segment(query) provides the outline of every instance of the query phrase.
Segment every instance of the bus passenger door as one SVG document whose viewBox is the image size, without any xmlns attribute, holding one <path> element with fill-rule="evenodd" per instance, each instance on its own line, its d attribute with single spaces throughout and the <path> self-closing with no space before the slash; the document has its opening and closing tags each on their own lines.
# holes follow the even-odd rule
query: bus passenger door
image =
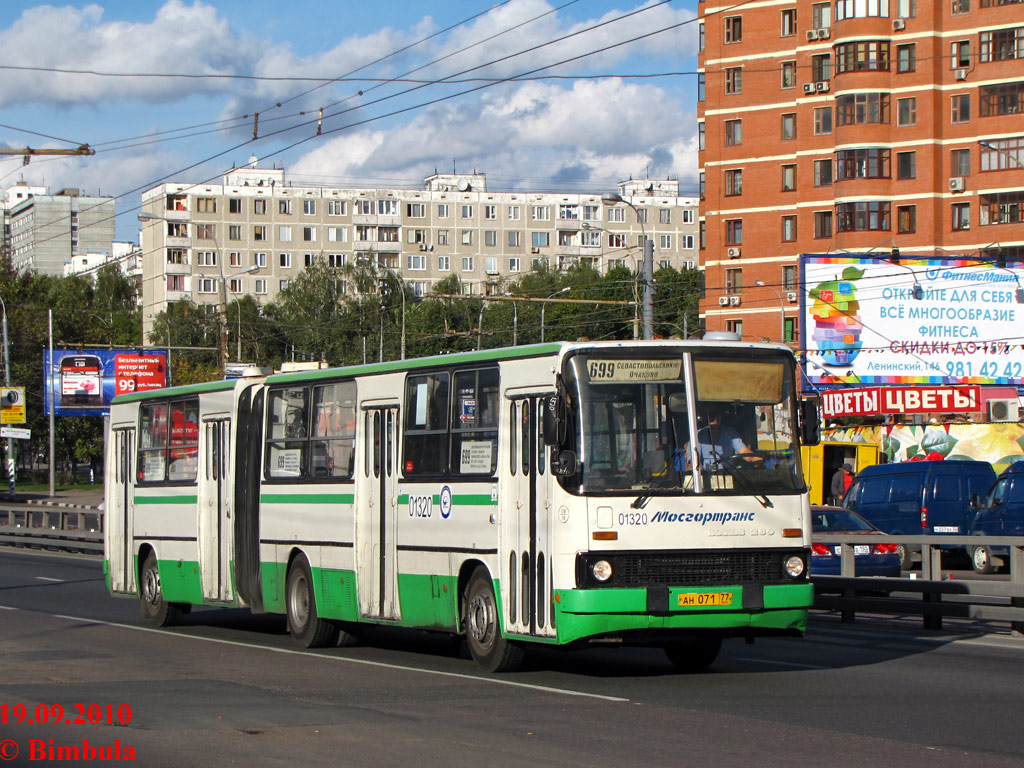
<svg viewBox="0 0 1024 768">
<path fill-rule="evenodd" d="M 396 620 L 400 618 L 397 590 L 396 536 L 397 532 L 398 472 L 398 457 L 397 438 L 399 411 L 397 404 L 364 407 L 361 458 L 361 468 L 357 482 L 357 517 L 356 536 L 357 558 L 357 588 L 361 616 Z"/>
<path fill-rule="evenodd" d="M 223 602 L 231 601 L 233 597 L 230 568 L 233 548 L 232 493 L 230 478 L 230 443 L 231 421 L 225 418 L 203 420 L 203 435 L 205 460 L 201 472 L 199 491 L 199 556 L 203 596 L 204 600 Z"/>
<path fill-rule="evenodd" d="M 112 429 L 113 455 L 111 459 L 115 468 L 116 492 L 112 500 L 115 508 L 108 511 L 107 551 L 112 592 L 134 594 L 136 590 L 135 548 L 133 534 L 134 519 L 135 453 L 135 428 Z"/>
<path fill-rule="evenodd" d="M 552 637 L 555 633 L 553 622 L 550 555 L 551 551 L 551 522 L 553 514 L 550 505 L 548 455 L 540 435 L 540 424 L 544 399 L 541 393 L 530 393 L 524 396 L 516 394 L 509 399 L 509 427 L 513 437 L 509 445 L 509 466 L 502 469 L 510 475 L 510 504 L 503 504 L 502 522 L 503 538 L 501 571 L 506 628 L 511 632 Z"/>
</svg>

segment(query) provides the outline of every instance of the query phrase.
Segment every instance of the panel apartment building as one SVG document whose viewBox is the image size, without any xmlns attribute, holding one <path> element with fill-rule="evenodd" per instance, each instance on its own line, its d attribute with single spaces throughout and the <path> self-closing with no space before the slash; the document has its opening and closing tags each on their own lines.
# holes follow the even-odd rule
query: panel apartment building
<svg viewBox="0 0 1024 768">
<path fill-rule="evenodd" d="M 655 267 L 695 268 L 698 199 L 679 196 L 677 180 L 630 180 L 618 184 L 618 193 L 633 206 L 603 204 L 601 195 L 487 191 L 485 174 L 436 174 L 426 179 L 424 189 L 372 189 L 296 186 L 286 181 L 284 169 L 259 169 L 254 158 L 247 167 L 233 170 L 218 184 L 164 183 L 142 195 L 143 319 L 146 334 L 167 303 L 187 298 L 200 305 L 219 305 L 226 294 L 228 302 L 247 294 L 267 303 L 316 259 L 339 267 L 359 260 L 399 273 L 417 295 L 427 295 L 439 280 L 458 274 L 465 291 L 484 296 L 500 290 L 503 282 L 515 281 L 541 263 L 560 270 L 582 261 L 604 272 L 620 263 L 636 270 L 644 234 L 654 240 Z"/>
<path fill-rule="evenodd" d="M 1017 261 L 1024 256 L 1024 7 L 1018 0 L 858 0 L 729 3 L 701 2 L 698 98 L 701 187 L 701 259 L 708 291 L 701 310 L 708 330 L 736 330 L 749 339 L 797 340 L 799 331 L 799 254 L 834 252 L 925 255 L 946 252 Z"/>
</svg>

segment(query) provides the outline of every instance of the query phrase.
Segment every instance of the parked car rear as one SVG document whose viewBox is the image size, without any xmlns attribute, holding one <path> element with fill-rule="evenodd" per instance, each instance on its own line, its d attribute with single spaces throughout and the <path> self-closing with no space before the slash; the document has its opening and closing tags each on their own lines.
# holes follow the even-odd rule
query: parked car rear
<svg viewBox="0 0 1024 768">
<path fill-rule="evenodd" d="M 812 529 L 814 534 L 853 534 L 865 537 L 863 543 L 854 544 L 855 576 L 871 576 L 900 577 L 900 563 L 896 544 L 871 542 L 871 538 L 883 535 L 881 531 L 855 512 L 839 507 L 814 505 L 811 509 Z M 812 546 L 811 576 L 820 575 L 841 575 L 841 544 L 816 540 Z"/>
<path fill-rule="evenodd" d="M 866 466 L 856 477 L 844 497 L 842 506 L 855 511 L 876 527 L 893 535 L 964 535 L 969 531 L 977 502 L 989 491 L 997 477 L 990 463 L 970 460 L 935 460 Z M 899 544 L 900 565 L 906 570 L 912 566 L 914 553 L 920 553 L 920 548 L 909 548 Z"/>
<path fill-rule="evenodd" d="M 975 536 L 1024 536 L 1024 461 L 1018 461 L 1008 466 L 992 486 L 984 501 L 977 510 L 969 532 Z M 1008 547 L 998 547 L 978 544 L 966 548 L 974 570 L 979 573 L 993 573 L 997 567 L 994 556 L 1002 558 L 1008 556 Z"/>
</svg>

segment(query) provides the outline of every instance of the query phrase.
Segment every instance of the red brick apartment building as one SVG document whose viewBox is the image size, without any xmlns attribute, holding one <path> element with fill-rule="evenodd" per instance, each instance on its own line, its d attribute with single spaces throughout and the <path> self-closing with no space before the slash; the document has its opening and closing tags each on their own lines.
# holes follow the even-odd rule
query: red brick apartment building
<svg viewBox="0 0 1024 768">
<path fill-rule="evenodd" d="M 1024 260 L 1024 2 L 1020 0 L 756 0 L 752 2 L 706 0 L 699 5 L 700 39 L 698 101 L 701 186 L 701 261 L 708 292 L 701 309 L 708 330 L 739 330 L 746 339 L 799 340 L 799 254 L 843 251 L 911 256 L 946 252 Z"/>
</svg>

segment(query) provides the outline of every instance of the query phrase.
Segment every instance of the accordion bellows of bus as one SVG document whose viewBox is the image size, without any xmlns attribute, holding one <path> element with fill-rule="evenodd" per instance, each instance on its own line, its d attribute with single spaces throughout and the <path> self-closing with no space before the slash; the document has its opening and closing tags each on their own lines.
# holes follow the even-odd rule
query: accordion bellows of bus
<svg viewBox="0 0 1024 768">
<path fill-rule="evenodd" d="M 515 669 L 531 643 L 582 644 L 595 641 L 663 647 L 669 661 L 682 670 L 699 671 L 714 662 L 724 638 L 802 633 L 813 594 L 809 581 L 810 507 L 800 465 L 800 445 L 817 439 L 817 412 L 799 400 L 795 359 L 785 346 L 717 340 L 553 343 L 376 364 L 249 377 L 119 396 L 112 403 L 107 449 L 105 569 L 111 594 L 139 598 L 142 618 L 157 626 L 172 623 L 193 606 L 234 607 L 285 615 L 294 640 L 306 647 L 352 643 L 371 625 L 415 627 L 463 636 L 473 657 L 491 672 Z"/>
</svg>

